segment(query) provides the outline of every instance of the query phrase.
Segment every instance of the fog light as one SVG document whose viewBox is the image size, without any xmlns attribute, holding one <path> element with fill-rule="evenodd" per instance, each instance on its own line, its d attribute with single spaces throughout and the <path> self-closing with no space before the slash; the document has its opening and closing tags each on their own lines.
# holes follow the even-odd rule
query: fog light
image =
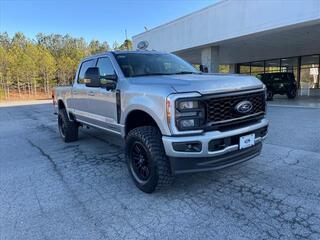
<svg viewBox="0 0 320 240">
<path fill-rule="evenodd" d="M 175 151 L 184 152 L 200 152 L 202 149 L 202 144 L 199 142 L 174 142 L 176 143 L 172 143 L 173 148 Z"/>
<path fill-rule="evenodd" d="M 181 120 L 180 123 L 181 127 L 186 128 L 194 127 L 195 126 L 195 122 L 194 119 L 187 119 L 185 120 Z"/>
</svg>

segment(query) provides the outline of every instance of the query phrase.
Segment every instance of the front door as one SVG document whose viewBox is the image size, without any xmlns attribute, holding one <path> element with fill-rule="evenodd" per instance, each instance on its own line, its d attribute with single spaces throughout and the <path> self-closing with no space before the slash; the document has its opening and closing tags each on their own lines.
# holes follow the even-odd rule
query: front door
<svg viewBox="0 0 320 240">
<path fill-rule="evenodd" d="M 72 90 L 72 96 L 70 99 L 70 103 L 68 103 L 68 107 L 69 107 L 71 112 L 75 115 L 78 120 L 83 121 L 88 121 L 87 113 L 88 109 L 87 94 L 87 87 L 85 86 L 84 79 L 84 75 L 86 71 L 89 67 L 94 67 L 96 63 L 96 59 L 92 59 L 82 62 L 81 64 L 77 78 L 74 83 Z"/>
<path fill-rule="evenodd" d="M 115 132 L 120 132 L 120 129 L 117 123 L 117 113 L 116 94 L 116 90 L 108 90 L 104 87 L 94 88 L 96 87 L 87 87 L 88 111 L 90 118 L 90 123 L 97 126 L 102 127 Z M 102 57 L 98 58 L 96 66 L 99 68 L 101 78 L 105 77 L 109 75 L 115 75 L 115 71 L 109 57 Z"/>
</svg>

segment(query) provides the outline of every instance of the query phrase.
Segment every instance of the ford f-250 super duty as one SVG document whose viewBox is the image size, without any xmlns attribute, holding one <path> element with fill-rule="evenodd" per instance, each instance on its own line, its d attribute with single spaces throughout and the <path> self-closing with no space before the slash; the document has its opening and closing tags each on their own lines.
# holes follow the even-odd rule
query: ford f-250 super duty
<svg viewBox="0 0 320 240">
<path fill-rule="evenodd" d="M 256 77 L 231 74 L 205 74 L 198 71 L 192 66 L 175 55 L 153 51 L 113 51 L 89 57 L 82 60 L 77 71 L 73 85 L 69 87 L 57 87 L 54 91 L 53 98 L 58 117 L 59 132 L 65 143 L 77 140 L 79 126 L 92 126 L 116 134 L 125 139 L 126 157 L 129 171 L 137 187 L 145 192 L 150 193 L 159 188 L 171 184 L 174 174 L 218 169 L 240 163 L 259 155 L 262 147 L 262 140 L 266 138 L 268 129 L 268 122 L 265 118 L 266 109 L 265 100 L 265 86 Z"/>
</svg>

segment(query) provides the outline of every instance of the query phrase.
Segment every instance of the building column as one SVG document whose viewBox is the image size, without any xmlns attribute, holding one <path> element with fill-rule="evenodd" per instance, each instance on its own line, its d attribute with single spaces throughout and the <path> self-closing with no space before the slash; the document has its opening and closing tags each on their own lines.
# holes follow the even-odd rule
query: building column
<svg viewBox="0 0 320 240">
<path fill-rule="evenodd" d="M 219 48 L 218 46 L 216 47 L 208 47 L 201 50 L 201 64 L 207 66 L 209 72 L 215 73 L 219 72 Z"/>
<path fill-rule="evenodd" d="M 236 64 L 229 64 L 230 68 L 229 69 L 229 73 L 236 73 Z"/>
</svg>

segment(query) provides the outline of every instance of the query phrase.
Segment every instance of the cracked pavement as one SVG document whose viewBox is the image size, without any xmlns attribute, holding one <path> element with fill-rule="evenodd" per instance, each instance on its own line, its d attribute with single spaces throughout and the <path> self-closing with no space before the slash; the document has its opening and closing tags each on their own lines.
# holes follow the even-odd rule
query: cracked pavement
<svg viewBox="0 0 320 240">
<path fill-rule="evenodd" d="M 270 121 L 270 131 L 260 156 L 242 164 L 218 171 L 193 174 L 179 175 L 171 187 L 151 195 L 145 194 L 137 189 L 129 177 L 124 158 L 123 143 L 111 135 L 95 129 L 80 129 L 80 138 L 77 142 L 66 144 L 59 137 L 57 127 L 56 116 L 52 114 L 52 104 L 0 107 L 0 239 L 185 239 L 320 239 L 320 109 L 273 107 L 269 107 L 267 116 Z"/>
</svg>

